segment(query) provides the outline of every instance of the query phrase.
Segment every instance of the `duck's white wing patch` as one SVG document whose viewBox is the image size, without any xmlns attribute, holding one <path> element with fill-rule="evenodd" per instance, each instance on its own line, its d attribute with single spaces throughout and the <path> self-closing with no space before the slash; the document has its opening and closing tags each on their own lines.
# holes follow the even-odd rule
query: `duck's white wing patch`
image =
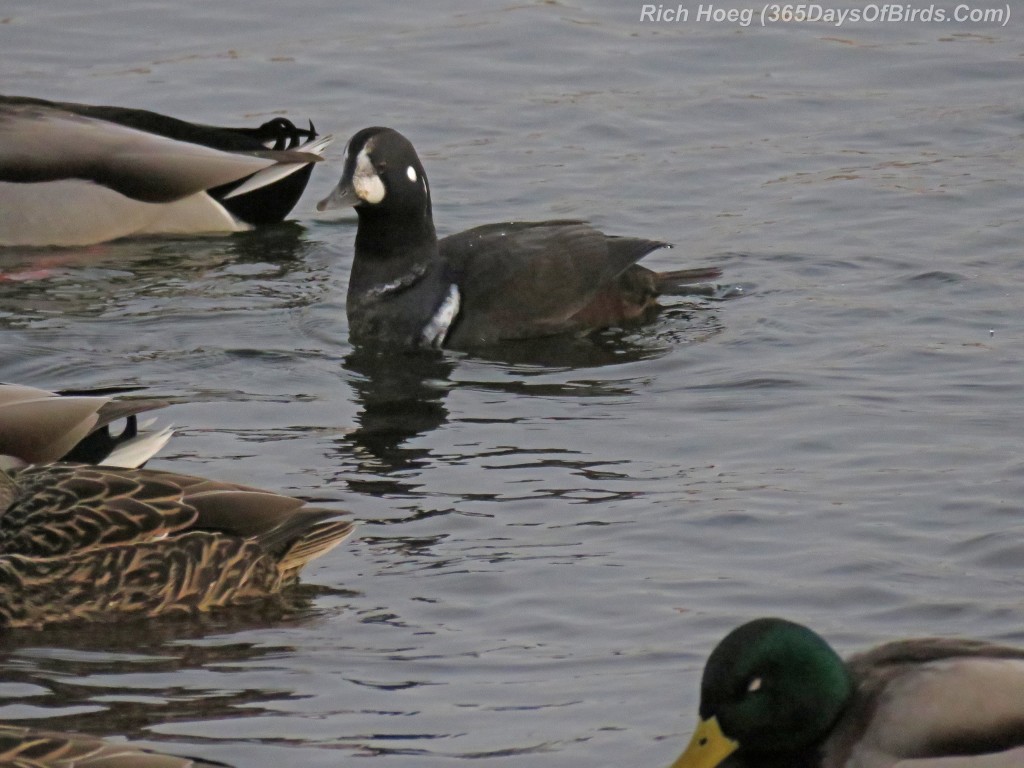
<svg viewBox="0 0 1024 768">
<path fill-rule="evenodd" d="M 235 181 L 282 162 L 304 160 L 304 152 L 270 151 L 247 154 L 224 152 L 199 145 L 166 138 L 116 124 L 46 108 L 39 108 L 30 112 L 0 114 L 0 181 L 43 182 L 77 179 L 89 180 L 145 202 L 168 202 L 217 186 Z"/>
<path fill-rule="evenodd" d="M 452 325 L 460 310 L 461 298 L 458 288 L 455 284 L 451 284 L 446 293 L 445 297 L 432 317 L 421 332 L 421 343 L 425 346 L 436 348 L 442 347 Z"/>
</svg>

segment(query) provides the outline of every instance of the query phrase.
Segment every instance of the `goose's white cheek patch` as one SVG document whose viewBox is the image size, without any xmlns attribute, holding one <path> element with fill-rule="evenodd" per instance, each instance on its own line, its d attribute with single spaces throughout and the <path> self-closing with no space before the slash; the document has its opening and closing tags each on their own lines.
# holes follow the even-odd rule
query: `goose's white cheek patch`
<svg viewBox="0 0 1024 768">
<path fill-rule="evenodd" d="M 380 203 L 386 195 L 386 190 L 382 180 L 376 172 L 365 148 L 357 156 L 352 183 L 358 197 L 367 203 L 374 204 Z"/>
</svg>

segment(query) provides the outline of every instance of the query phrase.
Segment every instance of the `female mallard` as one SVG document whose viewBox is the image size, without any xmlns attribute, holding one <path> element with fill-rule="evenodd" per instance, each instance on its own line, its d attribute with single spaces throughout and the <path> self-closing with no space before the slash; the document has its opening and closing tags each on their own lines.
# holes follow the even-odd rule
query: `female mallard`
<svg viewBox="0 0 1024 768">
<path fill-rule="evenodd" d="M 156 752 L 124 743 L 113 743 L 86 734 L 63 733 L 9 725 L 0 725 L 0 765 L 27 768 L 73 768 L 78 767 L 98 768 L 227 768 L 223 763 L 195 758 L 181 757 Z"/>
<path fill-rule="evenodd" d="M 196 612 L 263 599 L 295 581 L 304 564 L 332 549 L 353 531 L 353 523 L 339 519 L 339 512 L 306 507 L 301 500 L 258 489 L 167 472 L 55 463 L 0 474 L 0 626 L 35 627 L 67 620 L 117 620 L 128 616 L 149 617 L 171 613 Z"/>
<path fill-rule="evenodd" d="M 122 400 L 112 396 L 131 390 L 119 389 L 68 391 L 57 393 L 21 385 L 0 384 L 0 467 L 33 463 L 51 463 L 59 460 L 126 467 L 139 467 L 160 450 L 171 437 L 172 429 L 167 427 L 157 431 L 146 431 L 147 424 L 138 424 L 137 414 L 166 406 L 165 402 L 153 399 Z M 111 425 L 122 420 L 126 426 L 118 433 L 111 432 Z"/>
<path fill-rule="evenodd" d="M 301 130 L 282 117 L 255 128 L 228 128 L 194 124 L 145 110 L 51 102 L 31 97 L 0 97 L 0 246 L 87 245 L 133 235 L 233 232 L 283 220 L 298 200 L 330 137 L 318 137 L 313 126 Z"/>
<path fill-rule="evenodd" d="M 927 638 L 891 642 L 843 661 L 821 637 L 805 627 L 779 618 L 761 618 L 740 626 L 722 640 L 707 660 L 701 686 L 700 721 L 688 747 L 671 768 L 783 768 L 1018 768 L 1024 765 L 1024 650 L 969 640 Z"/>
</svg>

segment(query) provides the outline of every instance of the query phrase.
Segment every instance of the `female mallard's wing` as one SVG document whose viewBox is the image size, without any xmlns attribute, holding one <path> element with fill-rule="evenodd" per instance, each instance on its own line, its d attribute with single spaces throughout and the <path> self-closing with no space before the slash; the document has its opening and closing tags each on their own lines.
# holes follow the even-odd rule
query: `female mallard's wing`
<svg viewBox="0 0 1024 768">
<path fill-rule="evenodd" d="M 182 757 L 160 753 L 123 743 L 114 743 L 84 734 L 63 733 L 11 725 L 0 725 L 0 765 L 26 768 L 228 768 L 222 763 L 196 758 Z"/>
<path fill-rule="evenodd" d="M 0 97 L 0 205 L 6 214 L 0 218 L 0 245 L 81 245 L 137 234 L 225 232 L 282 220 L 298 200 L 330 137 L 317 137 L 314 129 L 299 129 L 281 117 L 255 129 L 234 129 L 192 124 L 143 110 L 59 103 L 21 97 Z"/>
<path fill-rule="evenodd" d="M 194 612 L 266 598 L 294 581 L 304 564 L 337 546 L 355 527 L 336 511 L 306 507 L 301 500 L 253 488 L 175 473 L 58 464 L 30 467 L 10 474 L 0 473 L 0 626 L 38 626 L 68 620 L 104 620 L 126 615 L 153 616 L 173 612 Z"/>
<path fill-rule="evenodd" d="M 113 396 L 126 390 L 103 390 L 57 393 L 20 385 L 0 384 L 0 457 L 10 457 L 16 463 L 44 463 L 62 460 L 130 467 L 141 466 L 167 443 L 173 431 L 170 427 L 148 432 L 138 421 L 138 414 L 166 406 L 165 402 L 153 399 L 119 399 Z M 121 420 L 126 421 L 121 433 L 111 432 L 111 425 Z"/>
</svg>

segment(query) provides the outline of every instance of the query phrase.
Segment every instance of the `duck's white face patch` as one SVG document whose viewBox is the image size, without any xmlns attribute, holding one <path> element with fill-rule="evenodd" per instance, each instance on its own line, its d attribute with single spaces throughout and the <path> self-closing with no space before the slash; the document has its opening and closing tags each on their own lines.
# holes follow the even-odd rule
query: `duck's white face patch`
<svg viewBox="0 0 1024 768">
<path fill-rule="evenodd" d="M 369 156 L 370 146 L 365 146 L 356 157 L 356 165 L 352 180 L 353 186 L 358 197 L 365 202 L 372 204 L 380 203 L 386 195 L 386 190 L 383 182 L 374 168 Z"/>
<path fill-rule="evenodd" d="M 414 183 L 416 182 L 418 177 L 415 168 L 410 165 L 407 169 L 407 176 L 410 181 Z"/>
<path fill-rule="evenodd" d="M 451 326 L 458 314 L 461 301 L 460 293 L 456 284 L 451 284 L 448 289 L 444 298 L 436 311 L 421 333 L 421 340 L 424 346 L 439 348 L 443 345 Z"/>
</svg>

